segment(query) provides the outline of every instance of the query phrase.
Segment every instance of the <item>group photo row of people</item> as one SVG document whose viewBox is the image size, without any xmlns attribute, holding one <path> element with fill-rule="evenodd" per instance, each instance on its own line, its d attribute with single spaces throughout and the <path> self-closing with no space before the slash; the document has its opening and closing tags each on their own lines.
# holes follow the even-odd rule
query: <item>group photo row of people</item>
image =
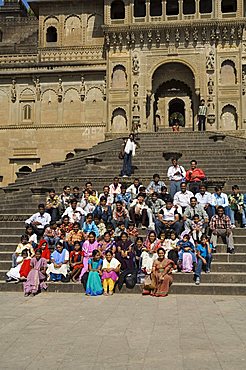
<svg viewBox="0 0 246 370">
<path fill-rule="evenodd" d="M 143 283 L 143 294 L 161 297 L 167 296 L 173 280 L 172 273 L 193 273 L 195 285 L 200 285 L 202 271 L 210 273 L 213 253 L 215 253 L 219 235 L 227 246 L 227 252 L 234 254 L 233 230 L 237 222 L 239 227 L 246 227 L 246 194 L 241 193 L 238 185 L 234 185 L 230 194 L 225 194 L 221 186 L 216 186 L 212 194 L 207 189 L 205 171 L 197 166 L 197 161 L 193 159 L 187 172 L 174 157 L 167 173 L 169 187 L 164 183 L 159 174 L 155 174 L 148 185 L 144 186 L 138 178 L 127 184 L 116 175 L 111 184 L 104 186 L 101 194 L 94 188 L 93 183 L 88 181 L 83 188 L 64 186 L 62 194 L 56 194 L 55 189 L 50 189 L 45 202 L 38 205 L 38 211 L 25 221 L 26 229 L 12 257 L 12 267 L 7 273 L 6 282 L 23 282 L 25 296 L 34 295 L 48 288 L 47 281 L 83 283 L 86 295 L 112 295 L 116 289 L 121 290 L 124 284 L 131 289 L 138 283 Z"/>
</svg>

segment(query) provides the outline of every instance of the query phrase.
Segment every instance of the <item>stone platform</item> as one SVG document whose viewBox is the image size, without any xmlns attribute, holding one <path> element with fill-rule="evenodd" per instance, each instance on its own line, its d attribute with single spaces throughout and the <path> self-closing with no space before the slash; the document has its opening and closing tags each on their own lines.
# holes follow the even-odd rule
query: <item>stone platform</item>
<svg viewBox="0 0 246 370">
<path fill-rule="evenodd" d="M 24 298 L 23 293 L 0 293 L 0 315 L 1 319 L 0 330 L 0 343 L 1 369 L 36 370 L 48 369 L 59 370 L 73 368 L 91 370 L 111 369 L 116 370 L 161 370 L 167 368 L 171 370 L 189 370 L 194 368 L 200 370 L 244 370 L 246 366 L 245 348 L 246 342 L 246 317 L 245 313 L 246 297 L 170 295 L 166 298 L 143 297 L 139 295 L 115 295 L 111 297 L 87 297 L 80 294 L 60 294 L 44 293 L 34 297 Z"/>
</svg>

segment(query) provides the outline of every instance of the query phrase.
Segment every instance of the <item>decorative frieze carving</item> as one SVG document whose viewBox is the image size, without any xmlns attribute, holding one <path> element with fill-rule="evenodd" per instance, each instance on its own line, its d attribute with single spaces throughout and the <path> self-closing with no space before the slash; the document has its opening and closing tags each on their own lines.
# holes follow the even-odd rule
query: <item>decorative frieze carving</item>
<svg viewBox="0 0 246 370">
<path fill-rule="evenodd" d="M 34 78 L 33 79 L 33 83 L 35 88 L 36 94 L 36 100 L 39 101 L 40 101 L 41 93 L 41 86 L 40 81 L 38 77 Z"/>
<path fill-rule="evenodd" d="M 124 46 L 134 48 L 138 45 L 142 48 L 145 44 L 149 47 L 156 47 L 153 41 L 158 45 L 162 43 L 167 44 L 177 44 L 180 46 L 182 42 L 187 44 L 191 41 L 194 43 L 202 42 L 203 43 L 208 42 L 212 44 L 215 43 L 229 43 L 236 42 L 242 39 L 244 26 L 241 24 L 237 24 L 237 25 L 229 23 L 224 24 L 221 22 L 220 24 L 214 25 L 210 23 L 206 26 L 198 24 L 196 25 L 189 24 L 189 25 L 180 24 L 180 26 L 173 25 L 168 27 L 159 27 L 155 29 L 150 29 L 142 28 L 139 26 L 129 31 L 124 32 L 122 26 L 118 31 L 115 29 L 111 32 L 109 27 L 105 35 L 105 48 L 120 46 Z"/>
<path fill-rule="evenodd" d="M 14 104 L 15 103 L 17 98 L 16 87 L 16 80 L 14 79 L 12 79 L 11 94 L 11 100 Z"/>
<path fill-rule="evenodd" d="M 140 68 L 139 61 L 137 55 L 134 55 L 133 59 L 132 60 L 132 71 L 134 75 L 138 75 L 139 73 Z"/>
<path fill-rule="evenodd" d="M 84 101 L 86 96 L 85 84 L 85 80 L 83 75 L 81 76 L 80 91 L 80 95 L 81 101 Z"/>
<path fill-rule="evenodd" d="M 58 87 L 57 92 L 58 102 L 62 102 L 63 98 L 63 87 L 62 78 L 59 78 L 58 81 Z"/>
<path fill-rule="evenodd" d="M 215 68 L 215 58 L 213 50 L 210 50 L 209 53 L 206 58 L 206 68 L 207 72 L 213 72 Z"/>
</svg>

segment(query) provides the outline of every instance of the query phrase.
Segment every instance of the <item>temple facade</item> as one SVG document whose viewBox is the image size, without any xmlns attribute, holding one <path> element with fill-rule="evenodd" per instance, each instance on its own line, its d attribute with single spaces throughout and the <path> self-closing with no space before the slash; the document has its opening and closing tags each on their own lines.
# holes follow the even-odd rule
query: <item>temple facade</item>
<svg viewBox="0 0 246 370">
<path fill-rule="evenodd" d="M 204 99 L 208 108 L 206 128 L 212 131 L 229 132 L 245 137 L 246 127 L 246 33 L 245 28 L 246 0 L 75 0 L 29 0 L 30 11 L 18 0 L 6 0 L 0 9 L 0 177 L 3 186 L 48 162 L 63 160 L 73 155 L 75 148 L 86 148 L 106 138 L 127 134 L 132 131 L 147 132 L 170 129 L 174 119 L 178 118 L 183 130 L 197 130 L 197 118 L 199 102 Z"/>
</svg>

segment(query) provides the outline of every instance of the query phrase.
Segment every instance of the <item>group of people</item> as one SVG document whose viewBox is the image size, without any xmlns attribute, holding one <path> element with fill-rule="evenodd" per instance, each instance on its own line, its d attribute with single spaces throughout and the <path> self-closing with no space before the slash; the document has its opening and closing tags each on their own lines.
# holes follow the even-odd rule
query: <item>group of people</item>
<svg viewBox="0 0 246 370">
<path fill-rule="evenodd" d="M 58 195 L 55 190 L 51 189 L 44 204 L 39 204 L 38 211 L 25 221 L 26 230 L 12 257 L 12 267 L 7 273 L 7 281 L 23 281 L 25 295 L 34 295 L 47 287 L 46 281 L 79 282 L 83 284 L 87 295 L 113 295 L 116 282 L 120 291 L 124 283 L 129 288 L 133 288 L 137 282 L 144 283 L 143 294 L 150 294 L 154 296 L 167 296 L 172 280 L 172 274 L 177 272 L 194 273 L 195 283 L 199 286 L 202 270 L 209 274 L 211 268 L 212 254 L 216 249 L 218 235 L 225 240 L 229 253 L 234 253 L 234 248 L 232 231 L 237 219 L 243 228 L 246 224 L 246 195 L 241 193 L 237 185 L 232 186 L 232 192 L 228 197 L 218 185 L 213 194 L 207 191 L 205 171 L 197 167 L 197 162 L 192 159 L 190 168 L 186 171 L 174 157 L 167 173 L 170 183 L 169 190 L 158 174 L 153 174 L 153 179 L 146 188 L 137 177 L 129 185 L 120 182 L 120 178 L 116 176 L 110 185 L 105 185 L 102 192 L 98 193 L 91 182 L 86 183 L 82 192 L 76 187 L 64 186 L 62 194 Z"/>
</svg>

